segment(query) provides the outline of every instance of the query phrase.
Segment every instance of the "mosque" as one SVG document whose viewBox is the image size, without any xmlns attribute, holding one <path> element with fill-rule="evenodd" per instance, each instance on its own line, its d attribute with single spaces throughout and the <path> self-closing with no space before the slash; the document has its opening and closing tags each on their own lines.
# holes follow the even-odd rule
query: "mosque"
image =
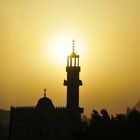
<svg viewBox="0 0 140 140">
<path fill-rule="evenodd" d="M 54 106 L 52 100 L 47 97 L 46 96 L 46 89 L 44 89 L 44 97 L 38 100 L 37 104 L 34 106 L 28 107 L 30 106 L 24 107 L 11 107 L 10 114 L 10 140 L 61 140 L 72 140 L 73 131 L 74 132 L 80 129 L 81 115 L 83 112 L 83 108 L 79 108 L 79 88 L 82 84 L 82 82 L 79 78 L 80 67 L 79 64 L 79 55 L 76 54 L 74 50 L 74 40 L 73 42 L 72 48 L 72 52 L 67 58 L 67 67 L 66 65 L 67 78 L 64 82 L 64 86 L 67 86 L 67 102 L 66 107 L 56 107 Z"/>
</svg>

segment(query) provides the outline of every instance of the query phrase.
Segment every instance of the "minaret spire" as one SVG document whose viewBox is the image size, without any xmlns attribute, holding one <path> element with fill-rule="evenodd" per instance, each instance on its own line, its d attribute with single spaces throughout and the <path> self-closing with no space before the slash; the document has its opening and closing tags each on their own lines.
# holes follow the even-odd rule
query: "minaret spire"
<svg viewBox="0 0 140 140">
<path fill-rule="evenodd" d="M 46 97 L 46 93 L 47 89 L 45 87 L 44 89 L 44 97 Z"/>
<path fill-rule="evenodd" d="M 75 41 L 74 39 L 72 40 L 73 44 L 72 49 L 74 53 Z"/>
</svg>

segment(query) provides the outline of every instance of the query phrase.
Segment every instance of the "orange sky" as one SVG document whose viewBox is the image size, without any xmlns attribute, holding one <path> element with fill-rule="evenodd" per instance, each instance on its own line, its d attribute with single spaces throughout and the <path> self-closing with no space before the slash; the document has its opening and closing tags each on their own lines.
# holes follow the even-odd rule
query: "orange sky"
<svg viewBox="0 0 140 140">
<path fill-rule="evenodd" d="M 93 108 L 100 110 L 100 109 L 104 108 L 108 109 L 110 113 L 114 113 L 125 112 L 127 106 L 132 107 L 140 98 L 140 7 L 140 0 L 73 0 L 69 1 L 63 0 L 12 0 L 1 0 L 0 3 L 0 96 L 0 108 L 9 109 L 10 105 L 17 106 L 36 105 L 38 99 L 43 96 L 43 88 L 46 87 L 48 91 L 48 97 L 52 99 L 55 106 L 65 106 L 66 102 L 66 87 L 63 86 L 63 81 L 66 77 L 65 67 L 66 65 L 66 57 L 60 59 L 62 52 L 57 57 L 55 50 L 61 50 L 61 47 L 65 47 L 65 45 L 71 49 L 71 41 L 74 37 L 76 41 L 76 50 L 80 56 L 80 60 L 81 70 L 80 77 L 84 85 L 80 89 L 80 106 L 85 107 L 85 112 L 88 116 Z"/>
</svg>

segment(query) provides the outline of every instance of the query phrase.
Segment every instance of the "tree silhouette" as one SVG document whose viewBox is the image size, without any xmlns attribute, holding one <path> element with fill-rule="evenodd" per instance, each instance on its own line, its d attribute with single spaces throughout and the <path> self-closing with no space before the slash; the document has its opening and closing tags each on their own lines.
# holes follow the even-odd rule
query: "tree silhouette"
<svg viewBox="0 0 140 140">
<path fill-rule="evenodd" d="M 112 140 L 119 140 L 124 139 L 122 140 L 128 139 L 126 140 L 132 139 L 130 140 L 140 139 L 140 112 L 139 112 L 134 109 L 130 111 L 126 114 L 118 114 L 115 116 L 110 116 L 106 109 L 102 109 L 99 114 L 99 112 L 97 110 L 93 109 L 90 120 L 89 125 L 88 125 L 79 131 L 74 134 L 74 140 L 78 140 L 79 139 L 84 140 L 82 139 L 91 140 L 105 140 L 103 139 Z"/>
</svg>

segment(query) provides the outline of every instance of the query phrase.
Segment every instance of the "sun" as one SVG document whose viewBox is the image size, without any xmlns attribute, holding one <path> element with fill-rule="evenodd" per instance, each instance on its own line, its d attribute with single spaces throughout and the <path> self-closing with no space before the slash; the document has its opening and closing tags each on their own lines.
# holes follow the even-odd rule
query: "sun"
<svg viewBox="0 0 140 140">
<path fill-rule="evenodd" d="M 83 46 L 82 39 L 81 39 L 77 37 L 72 37 L 74 36 L 73 34 L 69 32 L 64 32 L 65 31 L 61 32 L 56 33 L 58 34 L 53 35 L 49 38 L 48 39 L 45 44 L 45 46 L 44 44 L 46 50 L 44 51 L 45 53 L 45 57 L 46 55 L 48 56 L 47 59 L 48 59 L 49 56 L 49 59 L 51 59 L 51 63 L 57 64 L 61 66 L 66 64 L 66 60 L 68 55 L 70 55 L 72 51 L 72 47 L 73 43 L 72 40 L 75 40 L 75 51 L 76 53 L 81 55 L 83 51 Z"/>
<path fill-rule="evenodd" d="M 56 40 L 52 46 L 51 49 L 51 54 L 50 54 L 55 61 L 55 62 L 59 63 L 57 64 L 64 63 L 66 61 L 66 57 L 71 53 L 72 48 L 70 40 L 65 40 L 67 39 L 63 40 L 59 40 L 61 39 L 57 40 Z"/>
</svg>

